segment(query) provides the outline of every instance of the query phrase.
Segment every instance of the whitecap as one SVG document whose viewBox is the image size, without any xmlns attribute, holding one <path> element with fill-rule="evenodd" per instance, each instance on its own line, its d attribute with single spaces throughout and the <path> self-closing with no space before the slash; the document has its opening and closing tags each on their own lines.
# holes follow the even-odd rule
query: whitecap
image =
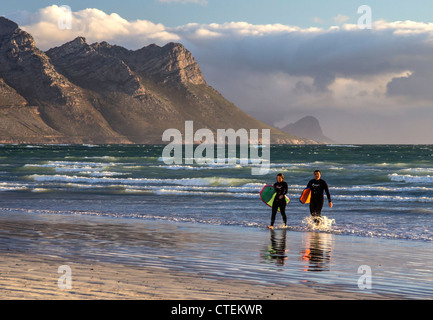
<svg viewBox="0 0 433 320">
<path fill-rule="evenodd" d="M 391 174 L 387 176 L 393 181 L 397 182 L 416 183 L 432 183 L 433 181 L 433 176 L 428 175 L 424 176 L 406 175 L 402 175 L 395 173 Z"/>
<path fill-rule="evenodd" d="M 29 179 L 41 182 L 77 182 L 100 183 L 112 183 L 135 184 L 160 184 L 164 185 L 168 184 L 187 185 L 199 185 L 209 186 L 213 185 L 232 186 L 241 185 L 252 181 L 248 179 L 234 178 L 215 177 L 193 178 L 165 179 L 139 178 L 125 178 L 97 177 L 90 177 L 62 175 L 42 175 L 34 174 L 26 177 Z"/>
<path fill-rule="evenodd" d="M 327 147 L 339 147 L 354 148 L 358 148 L 361 147 L 357 145 L 345 144 L 328 144 Z"/>
</svg>

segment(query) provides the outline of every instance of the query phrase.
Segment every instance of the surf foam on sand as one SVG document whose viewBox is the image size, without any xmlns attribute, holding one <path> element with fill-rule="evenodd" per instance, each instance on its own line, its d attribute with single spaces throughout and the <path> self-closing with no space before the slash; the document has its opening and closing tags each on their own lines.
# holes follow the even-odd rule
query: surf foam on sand
<svg viewBox="0 0 433 320">
<path fill-rule="evenodd" d="M 320 222 L 318 223 L 317 224 L 311 216 L 308 216 L 303 219 L 302 223 L 306 228 L 307 230 L 318 231 L 332 231 L 332 225 L 335 224 L 335 219 L 332 219 L 325 216 L 317 217 L 316 219 Z"/>
</svg>

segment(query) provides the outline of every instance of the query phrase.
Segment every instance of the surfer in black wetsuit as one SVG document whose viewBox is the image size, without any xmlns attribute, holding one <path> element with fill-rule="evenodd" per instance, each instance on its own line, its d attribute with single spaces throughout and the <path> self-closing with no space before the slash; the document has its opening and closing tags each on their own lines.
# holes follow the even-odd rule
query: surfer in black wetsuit
<svg viewBox="0 0 433 320">
<path fill-rule="evenodd" d="M 277 182 L 273 185 L 276 191 L 276 195 L 273 202 L 272 209 L 271 223 L 268 227 L 269 229 L 273 229 L 273 225 L 275 221 L 276 215 L 279 207 L 280 211 L 280 212 L 282 216 L 285 228 L 287 225 L 287 218 L 285 212 L 286 203 L 285 194 L 286 196 L 288 190 L 288 186 L 286 182 L 284 181 L 284 177 L 282 173 L 277 174 Z"/>
<path fill-rule="evenodd" d="M 311 190 L 310 209 L 310 213 L 315 223 L 318 224 L 320 223 L 321 211 L 323 206 L 324 200 L 324 193 L 325 191 L 328 201 L 329 207 L 332 208 L 333 206 L 330 194 L 327 183 L 321 179 L 321 172 L 317 169 L 314 173 L 314 179 L 310 180 L 307 186 Z"/>
</svg>

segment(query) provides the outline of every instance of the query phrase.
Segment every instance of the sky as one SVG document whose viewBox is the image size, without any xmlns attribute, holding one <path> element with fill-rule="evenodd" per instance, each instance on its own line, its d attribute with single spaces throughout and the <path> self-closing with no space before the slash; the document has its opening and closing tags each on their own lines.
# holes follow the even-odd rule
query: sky
<svg viewBox="0 0 433 320">
<path fill-rule="evenodd" d="M 275 126 L 283 126 L 308 115 L 317 117 L 325 134 L 337 142 L 358 144 L 369 143 L 433 144 L 433 1 L 419 0 L 406 1 L 394 0 L 367 1 L 347 0 L 314 1 L 266 0 L 204 0 L 78 1 L 70 2 L 22 0 L 18 1 L 3 0 L 0 6 L 0 14 L 18 23 L 21 28 L 32 34 L 38 47 L 45 50 L 72 40 L 78 36 L 84 36 L 88 43 L 105 41 L 135 50 L 152 43 L 163 45 L 171 41 L 180 42 L 192 53 L 199 65 L 207 82 L 237 106 L 258 119 Z M 358 10 L 363 5 L 367 5 L 370 11 Z M 69 5 L 70 15 L 65 11 Z"/>
</svg>

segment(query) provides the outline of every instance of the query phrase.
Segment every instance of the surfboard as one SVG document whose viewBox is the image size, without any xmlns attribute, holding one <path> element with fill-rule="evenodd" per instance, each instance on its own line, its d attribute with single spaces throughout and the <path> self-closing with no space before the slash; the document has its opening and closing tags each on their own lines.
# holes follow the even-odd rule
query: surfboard
<svg viewBox="0 0 433 320">
<path fill-rule="evenodd" d="M 263 202 L 267 205 L 271 207 L 274 201 L 276 195 L 276 191 L 273 185 L 265 185 L 260 192 L 260 197 Z M 290 198 L 286 195 L 285 197 L 286 203 L 287 205 L 290 201 Z M 278 207 L 278 211 L 280 211 L 279 209 Z"/>
<path fill-rule="evenodd" d="M 302 204 L 306 204 L 310 203 L 311 196 L 311 192 L 310 188 L 306 188 L 302 193 L 301 197 L 299 198 L 301 199 L 299 199 Z"/>
</svg>

